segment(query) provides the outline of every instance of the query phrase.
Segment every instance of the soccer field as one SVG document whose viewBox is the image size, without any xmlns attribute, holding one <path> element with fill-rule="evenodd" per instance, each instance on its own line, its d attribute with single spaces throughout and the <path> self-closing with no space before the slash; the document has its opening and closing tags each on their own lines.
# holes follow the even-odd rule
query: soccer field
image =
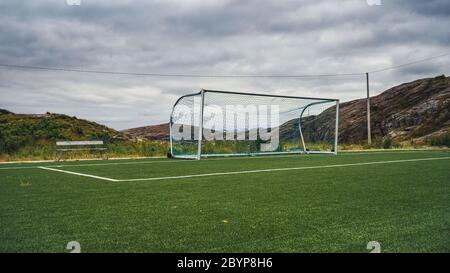
<svg viewBox="0 0 450 273">
<path fill-rule="evenodd" d="M 82 252 L 370 252 L 366 248 L 368 241 L 380 242 L 382 252 L 450 252 L 450 151 L 391 151 L 384 152 L 341 153 L 337 155 L 306 155 L 218 158 L 195 161 L 157 159 L 11 164 L 0 165 L 0 252 L 68 252 L 65 247 L 70 240 L 80 242 Z"/>
</svg>

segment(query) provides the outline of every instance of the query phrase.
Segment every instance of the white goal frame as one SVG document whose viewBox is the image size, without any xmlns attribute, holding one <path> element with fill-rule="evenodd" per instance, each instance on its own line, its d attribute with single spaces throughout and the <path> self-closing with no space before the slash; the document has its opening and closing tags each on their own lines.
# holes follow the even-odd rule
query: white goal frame
<svg viewBox="0 0 450 273">
<path fill-rule="evenodd" d="M 337 155 L 338 151 L 339 118 L 339 99 L 307 97 L 289 96 L 264 94 L 240 92 L 223 91 L 215 90 L 209 90 L 201 89 L 200 92 L 184 95 L 179 98 L 178 99 L 173 106 L 170 117 L 169 124 L 170 154 L 167 156 L 174 158 L 195 159 L 199 160 L 203 157 L 242 156 L 257 155 L 266 155 L 289 154 L 332 154 Z M 299 128 L 301 145 L 303 149 L 299 151 L 287 151 L 265 152 L 232 153 L 214 154 L 206 154 L 202 153 L 202 146 L 204 123 L 205 93 L 221 93 L 225 95 L 241 95 L 261 97 L 283 98 L 292 99 L 317 100 L 313 102 L 298 108 L 302 109 L 298 118 L 299 120 Z M 335 102 L 335 127 L 333 149 L 329 151 L 309 151 L 307 148 L 301 126 L 301 120 L 305 112 L 309 107 L 320 104 L 330 103 Z M 198 97 L 200 98 L 200 110 L 198 114 L 199 125 L 198 128 L 197 151 L 195 156 L 189 155 L 178 155 L 174 154 L 173 128 L 173 117 L 175 109 L 180 101 L 186 98 L 193 97 Z"/>
</svg>

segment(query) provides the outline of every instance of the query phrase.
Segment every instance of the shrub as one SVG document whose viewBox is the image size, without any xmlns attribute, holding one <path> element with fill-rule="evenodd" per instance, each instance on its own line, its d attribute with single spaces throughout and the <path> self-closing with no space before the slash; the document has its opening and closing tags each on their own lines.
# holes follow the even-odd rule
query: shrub
<svg viewBox="0 0 450 273">
<path fill-rule="evenodd" d="M 389 137 L 387 137 L 383 140 L 382 145 L 383 149 L 388 149 L 392 148 L 393 142 L 393 140 Z"/>
<path fill-rule="evenodd" d="M 434 136 L 427 138 L 426 142 L 430 145 L 433 146 L 443 146 L 450 147 L 450 133 L 447 132 L 447 133 L 436 136 Z"/>
<path fill-rule="evenodd" d="M 83 128 L 81 126 L 77 125 L 74 127 L 74 130 L 75 134 L 79 136 L 83 136 L 84 134 Z"/>
</svg>

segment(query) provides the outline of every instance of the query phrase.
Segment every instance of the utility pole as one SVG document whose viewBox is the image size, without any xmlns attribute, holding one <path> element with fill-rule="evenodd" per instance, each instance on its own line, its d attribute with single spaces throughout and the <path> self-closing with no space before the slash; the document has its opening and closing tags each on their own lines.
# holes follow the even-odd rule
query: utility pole
<svg viewBox="0 0 450 273">
<path fill-rule="evenodd" d="M 369 85 L 369 74 L 367 71 L 366 75 L 366 79 L 367 97 L 367 138 L 368 136 L 367 140 L 369 145 L 372 143 L 371 134 L 371 127 L 370 110 L 370 102 Z"/>
</svg>

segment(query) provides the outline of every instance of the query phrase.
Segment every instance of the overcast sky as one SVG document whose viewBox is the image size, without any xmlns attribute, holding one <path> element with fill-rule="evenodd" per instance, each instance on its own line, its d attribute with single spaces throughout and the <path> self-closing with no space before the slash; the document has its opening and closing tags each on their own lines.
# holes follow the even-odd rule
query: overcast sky
<svg viewBox="0 0 450 273">
<path fill-rule="evenodd" d="M 0 5 L 0 63 L 64 68 L 152 73 L 224 75 L 293 74 L 323 74 L 365 72 L 450 52 L 450 0 L 381 0 L 381 5 L 368 5 L 367 0 L 289 1 L 276 0 L 268 1 L 259 0 L 247 1 L 191 0 L 131 1 L 81 0 L 80 6 L 70 6 L 63 0 L 1 0 Z M 365 76 L 289 79 L 281 78 L 168 78 L 122 75 L 106 75 L 49 71 L 16 70 L 0 68 L 0 107 L 19 113 L 34 113 L 57 112 L 93 120 L 117 129 L 167 122 L 172 105 L 180 95 L 206 89 L 212 89 L 336 98 L 346 101 L 365 96 Z M 398 84 L 420 78 L 450 73 L 450 56 L 413 66 L 371 75 L 371 86 L 374 95 Z"/>
</svg>

